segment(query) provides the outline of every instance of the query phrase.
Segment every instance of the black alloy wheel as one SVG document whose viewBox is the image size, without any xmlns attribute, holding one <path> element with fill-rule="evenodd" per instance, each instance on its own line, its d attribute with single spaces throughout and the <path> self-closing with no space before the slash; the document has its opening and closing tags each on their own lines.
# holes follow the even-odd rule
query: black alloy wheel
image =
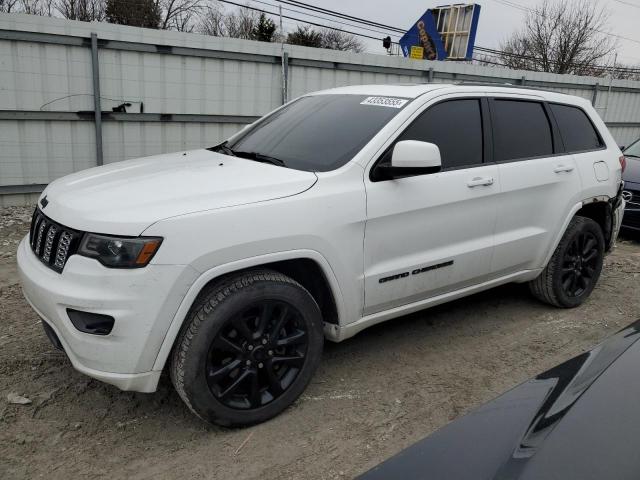
<svg viewBox="0 0 640 480">
<path fill-rule="evenodd" d="M 595 275 L 597 270 L 599 253 L 598 245 L 598 241 L 595 235 L 588 231 L 584 231 L 577 234 L 566 250 L 564 256 L 561 277 L 562 287 L 567 296 L 572 297 L 578 297 L 591 287 L 595 280 Z"/>
<path fill-rule="evenodd" d="M 544 302 L 561 308 L 573 308 L 582 304 L 589 296 L 597 284 L 603 265 L 605 246 L 605 241 L 601 226 L 591 218 L 575 216 L 570 222 L 554 252 L 547 264 L 538 277 L 529 282 L 530 290 L 535 297 Z"/>
<path fill-rule="evenodd" d="M 324 339 L 322 312 L 313 295 L 295 280 L 279 272 L 270 270 L 251 270 L 227 277 L 205 288 L 194 302 L 178 336 L 172 354 L 170 374 L 176 390 L 187 406 L 204 421 L 224 426 L 245 426 L 263 422 L 281 413 L 299 397 L 311 380 L 320 362 Z"/>
<path fill-rule="evenodd" d="M 265 300 L 249 306 L 230 319 L 218 333 L 213 341 L 205 364 L 207 383 L 213 395 L 223 404 L 233 409 L 254 409 L 264 406 L 280 396 L 296 379 L 304 363 L 308 345 L 308 335 L 300 313 L 295 307 L 283 301 Z"/>
</svg>

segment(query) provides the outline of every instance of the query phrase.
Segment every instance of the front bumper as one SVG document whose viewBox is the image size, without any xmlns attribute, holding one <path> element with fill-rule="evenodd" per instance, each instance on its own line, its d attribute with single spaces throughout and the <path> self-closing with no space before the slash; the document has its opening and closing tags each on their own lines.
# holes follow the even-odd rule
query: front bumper
<svg viewBox="0 0 640 480">
<path fill-rule="evenodd" d="M 36 259 L 25 237 L 18 247 L 17 262 L 24 296 L 36 312 L 54 331 L 74 367 L 84 374 L 126 390 L 149 392 L 155 391 L 161 371 L 154 371 L 153 366 L 164 337 L 181 301 L 196 276 L 196 271 L 185 265 L 150 265 L 141 269 L 108 269 L 95 260 L 77 255 L 71 256 L 61 274 L 55 272 Z M 107 335 L 101 336 L 84 333 L 76 329 L 67 315 L 67 308 L 88 312 L 109 315 L 115 319 L 113 330 Z"/>
</svg>

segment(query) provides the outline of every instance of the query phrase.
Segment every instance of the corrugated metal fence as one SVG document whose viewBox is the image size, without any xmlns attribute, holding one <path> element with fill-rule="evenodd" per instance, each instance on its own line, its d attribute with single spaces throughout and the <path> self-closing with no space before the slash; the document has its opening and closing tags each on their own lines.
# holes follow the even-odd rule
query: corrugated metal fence
<svg viewBox="0 0 640 480">
<path fill-rule="evenodd" d="M 311 91 L 352 84 L 426 82 L 505 82 L 545 88 L 584 97 L 592 101 L 620 144 L 626 144 L 640 135 L 640 82 L 518 71 L 456 63 L 416 61 L 382 55 L 358 54 L 290 46 L 233 39 L 12 14 L 0 14 L 0 204 L 27 202 L 51 180 L 78 170 L 123 159 L 212 145 L 289 99 Z M 114 113 L 111 108 L 128 102 L 127 113 Z"/>
</svg>

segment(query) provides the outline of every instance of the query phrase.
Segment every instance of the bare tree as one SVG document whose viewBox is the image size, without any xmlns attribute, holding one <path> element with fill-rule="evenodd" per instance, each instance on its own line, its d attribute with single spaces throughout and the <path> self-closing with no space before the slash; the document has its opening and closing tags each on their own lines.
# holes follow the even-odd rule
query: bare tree
<svg viewBox="0 0 640 480">
<path fill-rule="evenodd" d="M 0 13 L 11 13 L 16 11 L 16 7 L 19 7 L 19 0 L 0 0 Z"/>
<path fill-rule="evenodd" d="M 360 40 L 354 35 L 338 30 L 326 28 L 321 31 L 322 39 L 321 44 L 322 48 L 345 51 L 351 51 L 357 53 L 364 51 L 364 46 Z"/>
<path fill-rule="evenodd" d="M 52 16 L 53 12 L 53 0 L 18 0 L 20 1 L 14 4 L 13 12 L 24 13 L 33 15 L 46 16 Z"/>
<path fill-rule="evenodd" d="M 201 16 L 197 29 L 198 33 L 214 36 L 222 36 L 267 42 L 271 42 L 278 38 L 276 34 L 277 28 L 275 22 L 264 14 L 245 7 L 229 12 L 225 12 L 217 2 L 209 6 Z"/>
<path fill-rule="evenodd" d="M 497 54 L 501 62 L 510 68 L 578 75 L 592 74 L 598 70 L 593 67 L 606 61 L 617 46 L 613 38 L 603 33 L 609 17 L 608 12 L 587 0 L 570 0 L 556 3 L 545 0 L 540 6 L 536 7 L 527 14 L 523 31 L 516 33 L 500 46 L 503 53 Z"/>
<path fill-rule="evenodd" d="M 205 4 L 204 0 L 154 0 L 157 6 L 162 13 L 160 25 L 160 29 L 173 29 L 181 31 L 192 31 L 195 26 L 195 17 L 199 16 L 205 8 Z"/>
<path fill-rule="evenodd" d="M 215 4 L 207 6 L 200 17 L 196 30 L 201 34 L 213 36 L 224 36 L 226 31 L 224 21 L 225 15 L 221 7 L 216 2 Z"/>
<path fill-rule="evenodd" d="M 63 18 L 82 21 L 101 21 L 105 20 L 106 2 L 103 0 L 57 0 L 55 4 L 55 8 Z"/>
<path fill-rule="evenodd" d="M 253 39 L 253 34 L 259 21 L 259 13 L 244 7 L 240 7 L 239 9 L 225 15 L 224 19 L 225 29 L 225 35 L 233 38 L 248 39 Z"/>
</svg>

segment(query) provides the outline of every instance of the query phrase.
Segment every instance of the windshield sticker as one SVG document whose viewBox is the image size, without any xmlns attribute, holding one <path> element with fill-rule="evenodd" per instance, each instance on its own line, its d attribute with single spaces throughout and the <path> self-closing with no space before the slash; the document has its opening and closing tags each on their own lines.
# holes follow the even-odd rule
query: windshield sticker
<svg viewBox="0 0 640 480">
<path fill-rule="evenodd" d="M 375 96 L 371 97 L 368 97 L 360 103 L 363 105 L 370 105 L 386 107 L 395 108 L 401 108 L 409 101 L 401 98 L 388 97 L 384 97 Z"/>
</svg>

